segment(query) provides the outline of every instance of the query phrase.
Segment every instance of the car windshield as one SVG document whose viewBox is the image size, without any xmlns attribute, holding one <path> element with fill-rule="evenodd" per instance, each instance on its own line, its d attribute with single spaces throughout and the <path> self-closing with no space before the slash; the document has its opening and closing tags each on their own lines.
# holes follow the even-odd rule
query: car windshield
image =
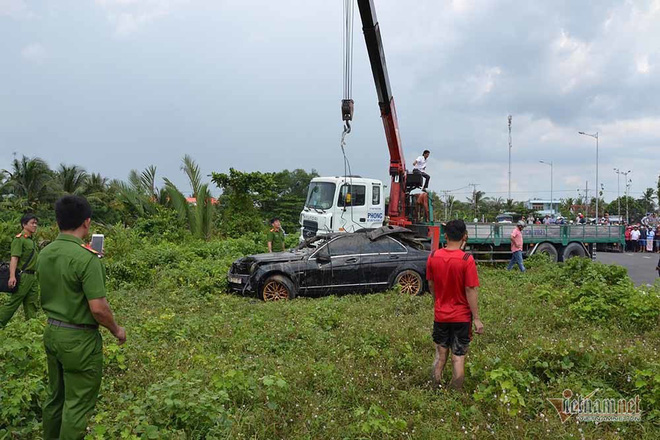
<svg viewBox="0 0 660 440">
<path fill-rule="evenodd" d="M 329 182 L 312 182 L 310 185 L 307 198 L 305 205 L 307 208 L 316 209 L 328 209 L 332 207 L 334 199 L 336 184 Z"/>
</svg>

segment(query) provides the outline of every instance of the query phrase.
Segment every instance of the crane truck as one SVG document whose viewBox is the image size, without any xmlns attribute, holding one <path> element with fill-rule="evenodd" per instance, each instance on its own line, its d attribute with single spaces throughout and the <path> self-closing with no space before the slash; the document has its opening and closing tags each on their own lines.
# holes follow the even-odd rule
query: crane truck
<svg viewBox="0 0 660 440">
<path fill-rule="evenodd" d="M 382 182 L 357 176 L 316 177 L 311 182 L 305 207 L 300 217 L 301 241 L 318 233 L 343 231 L 350 232 L 363 228 L 379 227 L 384 224 L 408 228 L 425 241 L 430 249 L 436 249 L 444 244 L 443 224 L 433 223 L 433 206 L 426 192 L 421 191 L 423 180 L 421 175 L 407 172 L 399 130 L 395 103 L 390 84 L 380 30 L 373 0 L 357 0 L 364 37 L 374 80 L 389 154 L 389 203 L 385 205 Z M 594 255 L 597 244 L 624 245 L 624 226 L 616 225 L 530 225 L 523 230 L 524 251 L 528 256 L 537 253 L 545 254 L 555 261 L 563 261 L 571 257 Z M 467 248 L 477 260 L 493 262 L 508 261 L 510 254 L 510 235 L 515 225 L 503 223 L 478 223 L 468 223 L 468 235 Z M 352 118 L 353 100 L 344 99 L 342 103 L 342 119 L 349 122 Z"/>
</svg>

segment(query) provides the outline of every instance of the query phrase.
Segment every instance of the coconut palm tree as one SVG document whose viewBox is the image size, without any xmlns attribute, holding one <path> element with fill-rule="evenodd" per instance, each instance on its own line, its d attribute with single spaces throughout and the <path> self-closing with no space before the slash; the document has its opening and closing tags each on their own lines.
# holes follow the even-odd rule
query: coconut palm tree
<svg viewBox="0 0 660 440">
<path fill-rule="evenodd" d="M 654 198 L 655 192 L 653 188 L 647 188 L 642 194 L 642 196 L 640 200 L 642 203 L 646 212 L 652 212 L 654 209 Z"/>
<path fill-rule="evenodd" d="M 105 192 L 108 186 L 108 179 L 104 177 L 99 173 L 93 173 L 88 176 L 86 183 L 84 192 L 87 194 L 100 193 Z"/>
<path fill-rule="evenodd" d="M 88 175 L 84 169 L 76 165 L 67 166 L 61 163 L 56 173 L 56 179 L 61 188 L 65 193 L 72 194 L 79 194 L 83 192 L 86 186 Z"/>
<path fill-rule="evenodd" d="M 15 158 L 12 162 L 11 170 L 3 170 L 4 174 L 8 177 L 4 187 L 14 196 L 26 199 L 29 205 L 34 205 L 40 202 L 47 202 L 53 200 L 56 196 L 54 181 L 54 174 L 45 161 L 39 158 L 29 158 L 23 155 L 21 159 Z"/>
<path fill-rule="evenodd" d="M 184 194 L 169 179 L 164 178 L 166 190 L 172 205 L 177 212 L 180 220 L 187 224 L 191 232 L 195 237 L 206 240 L 210 238 L 212 231 L 213 219 L 215 211 L 213 205 L 213 200 L 208 185 L 202 183 L 201 172 L 199 167 L 196 163 L 190 156 L 186 155 L 183 160 L 181 169 L 187 175 L 192 191 L 192 197 L 196 199 L 194 203 L 189 203 Z"/>
</svg>

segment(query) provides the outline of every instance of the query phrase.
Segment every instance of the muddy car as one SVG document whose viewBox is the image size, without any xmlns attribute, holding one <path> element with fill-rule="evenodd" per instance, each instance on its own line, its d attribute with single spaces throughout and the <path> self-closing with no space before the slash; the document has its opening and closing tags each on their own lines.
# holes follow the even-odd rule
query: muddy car
<svg viewBox="0 0 660 440">
<path fill-rule="evenodd" d="M 409 229 L 390 226 L 350 233 L 337 233 L 312 237 L 290 251 L 253 255 L 241 258 L 233 263 L 228 274 L 228 281 L 231 290 L 248 295 L 255 295 L 266 301 L 293 299 L 298 295 L 317 296 L 339 293 L 354 293 L 386 290 L 398 284 L 405 294 L 418 295 L 426 291 L 425 268 L 429 253 Z"/>
</svg>

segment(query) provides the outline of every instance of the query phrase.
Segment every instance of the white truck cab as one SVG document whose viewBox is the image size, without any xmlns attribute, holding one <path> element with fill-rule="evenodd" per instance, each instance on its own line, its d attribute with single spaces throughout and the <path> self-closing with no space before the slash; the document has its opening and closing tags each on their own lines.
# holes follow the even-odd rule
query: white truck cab
<svg viewBox="0 0 660 440">
<path fill-rule="evenodd" d="M 380 180 L 364 178 L 357 176 L 339 177 L 318 177 L 311 180 L 305 205 L 300 215 L 301 241 L 314 236 L 318 233 L 343 232 L 352 232 L 364 228 L 376 228 L 382 226 L 385 219 L 385 195 L 383 189 L 383 184 Z"/>
</svg>

